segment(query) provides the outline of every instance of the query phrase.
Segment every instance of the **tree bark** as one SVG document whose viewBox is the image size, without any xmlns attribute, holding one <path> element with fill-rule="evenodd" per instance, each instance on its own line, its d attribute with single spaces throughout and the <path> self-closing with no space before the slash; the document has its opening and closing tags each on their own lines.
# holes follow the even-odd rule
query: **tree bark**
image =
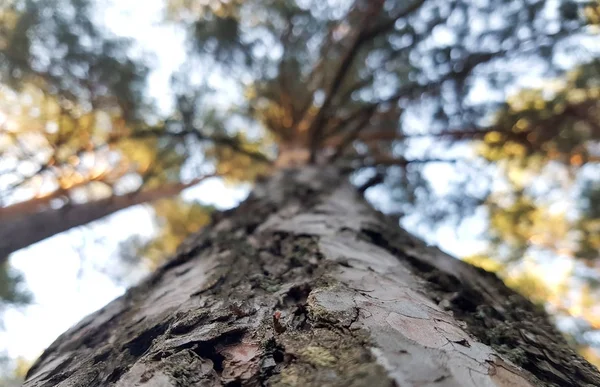
<svg viewBox="0 0 600 387">
<path fill-rule="evenodd" d="M 335 169 L 307 167 L 277 172 L 274 177 L 259 183 L 249 199 L 236 209 L 216 215 L 211 225 L 184 243 L 175 257 L 142 283 L 60 336 L 41 356 L 28 373 L 26 387 L 69 386 L 397 386 L 600 386 L 600 373 L 570 349 L 543 312 L 509 289 L 494 275 L 468 265 L 411 236 L 372 208 Z"/>
<path fill-rule="evenodd" d="M 124 195 L 114 195 L 107 198 L 85 203 L 73 205 L 68 204 L 57 209 L 50 208 L 42 211 L 32 213 L 21 203 L 13 205 L 24 211 L 15 211 L 12 206 L 0 208 L 0 263 L 6 261 L 11 253 L 75 227 L 84 225 L 129 207 L 140 204 L 174 196 L 178 194 L 185 189 L 199 183 L 202 178 L 188 183 L 176 183 L 163 185 L 153 189 L 145 190 Z M 37 199 L 33 199 L 37 205 Z"/>
</svg>

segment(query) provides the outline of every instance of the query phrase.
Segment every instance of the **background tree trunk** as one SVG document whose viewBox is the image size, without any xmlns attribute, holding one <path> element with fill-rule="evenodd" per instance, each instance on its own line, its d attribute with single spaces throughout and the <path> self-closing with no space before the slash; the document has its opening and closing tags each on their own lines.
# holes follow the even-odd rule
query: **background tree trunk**
<svg viewBox="0 0 600 387">
<path fill-rule="evenodd" d="M 103 199 L 74 205 L 68 204 L 56 209 L 49 208 L 44 210 L 32 213 L 31 209 L 26 203 L 18 203 L 12 206 L 0 208 L 0 263 L 5 261 L 11 253 L 75 227 L 81 226 L 132 206 L 174 196 L 180 193 L 185 189 L 199 183 L 203 179 L 199 179 L 186 183 L 179 183 L 166 184 L 156 188 L 139 191 L 123 195 L 113 195 Z M 31 207 L 37 206 L 41 199 L 32 199 Z"/>
<path fill-rule="evenodd" d="M 259 183 L 250 198 L 235 210 L 216 215 L 211 225 L 183 244 L 174 258 L 141 284 L 65 333 L 50 346 L 30 370 L 25 386 L 238 386 L 242 385 L 339 386 L 600 386 L 600 376 L 595 368 L 573 352 L 548 320 L 544 312 L 510 290 L 493 275 L 455 259 L 409 235 L 372 208 L 335 169 L 306 168 L 278 172 L 273 178 Z"/>
</svg>

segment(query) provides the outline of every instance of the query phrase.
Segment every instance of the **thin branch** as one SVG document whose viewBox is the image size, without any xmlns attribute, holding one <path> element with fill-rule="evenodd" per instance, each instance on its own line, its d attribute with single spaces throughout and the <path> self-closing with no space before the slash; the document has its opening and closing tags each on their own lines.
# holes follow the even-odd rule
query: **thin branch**
<svg viewBox="0 0 600 387">
<path fill-rule="evenodd" d="M 388 141 L 401 140 L 406 138 L 406 135 L 399 133 L 395 128 L 390 130 L 376 130 L 362 131 L 356 136 L 356 140 L 366 143 L 371 143 L 379 141 Z M 343 134 L 336 134 L 328 137 L 325 142 L 325 146 L 335 148 L 339 147 L 343 140 L 344 136 Z"/>
<path fill-rule="evenodd" d="M 409 165 L 418 164 L 445 163 L 455 164 L 456 163 L 464 160 L 458 159 L 415 159 L 411 160 L 401 157 L 382 156 L 378 156 L 367 162 L 364 160 L 361 166 L 365 167 L 384 166 L 398 166 L 405 167 Z"/>
<path fill-rule="evenodd" d="M 310 144 L 310 162 L 314 164 L 318 147 L 321 140 L 320 129 L 325 119 L 325 115 L 342 83 L 346 76 L 362 44 L 366 42 L 363 38 L 360 32 L 342 60 L 336 72 L 336 74 L 327 92 L 325 100 L 314 118 L 308 131 Z"/>
<path fill-rule="evenodd" d="M 365 116 L 352 130 L 348 131 L 342 139 L 339 145 L 337 146 L 335 151 L 328 161 L 332 163 L 340 156 L 343 154 L 346 149 L 356 138 L 359 134 L 365 127 L 373 116 L 378 107 L 374 106 L 365 111 Z"/>
<path fill-rule="evenodd" d="M 192 136 L 201 141 L 213 142 L 213 143 L 230 147 L 233 150 L 250 157 L 256 161 L 262 162 L 270 165 L 274 163 L 267 156 L 260 152 L 244 149 L 242 144 L 233 138 L 226 136 L 211 136 L 203 134 L 197 130 L 186 130 L 175 132 L 170 132 L 163 129 L 152 129 L 148 130 L 144 130 L 135 132 L 128 136 L 130 138 L 140 138 L 159 137 L 163 136 L 168 137 L 179 137 Z"/>
<path fill-rule="evenodd" d="M 377 171 L 375 174 L 364 183 L 360 186 L 358 187 L 358 191 L 360 194 L 364 194 L 368 189 L 372 187 L 380 184 L 384 182 L 385 178 L 385 173 L 382 171 Z"/>
<path fill-rule="evenodd" d="M 291 128 L 285 128 L 289 132 L 297 123 L 299 119 L 296 109 L 290 94 L 290 88 L 287 79 L 286 69 L 285 68 L 287 63 L 286 60 L 289 47 L 289 39 L 292 33 L 293 24 L 291 18 L 293 14 L 288 14 L 286 18 L 287 25 L 279 40 L 283 48 L 283 52 L 278 67 L 279 74 L 278 78 L 280 91 L 280 102 L 290 115 L 292 122 Z M 284 127 L 282 124 L 282 130 Z"/>
</svg>

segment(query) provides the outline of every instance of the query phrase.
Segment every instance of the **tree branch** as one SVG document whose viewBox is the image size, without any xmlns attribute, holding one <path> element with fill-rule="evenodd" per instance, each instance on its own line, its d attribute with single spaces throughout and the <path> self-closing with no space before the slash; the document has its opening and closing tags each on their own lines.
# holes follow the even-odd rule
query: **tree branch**
<svg viewBox="0 0 600 387">
<path fill-rule="evenodd" d="M 373 158 L 370 162 L 363 162 L 362 167 L 389 166 L 398 166 L 405 167 L 409 165 L 416 164 L 443 163 L 449 163 L 453 164 L 463 160 L 457 159 L 415 159 L 411 160 L 400 157 L 382 156 L 384 155 Z"/>
<path fill-rule="evenodd" d="M 149 130 L 138 131 L 131 134 L 128 138 L 139 138 L 158 137 L 162 136 L 169 137 L 179 137 L 192 136 L 201 141 L 213 142 L 213 143 L 226 146 L 239 153 L 250 157 L 256 161 L 266 163 L 270 165 L 274 163 L 272 160 L 262 153 L 246 149 L 243 148 L 243 145 L 233 138 L 226 136 L 210 136 L 202 134 L 199 130 L 184 130 L 176 132 L 170 132 L 163 129 L 151 129 Z"/>
<path fill-rule="evenodd" d="M 317 113 L 309 128 L 309 134 L 310 162 L 316 161 L 316 154 L 322 138 L 320 130 L 326 117 L 327 112 L 340 88 L 358 53 L 362 45 L 392 28 L 397 19 L 406 16 L 420 7 L 424 2 L 424 0 L 418 0 L 401 12 L 393 19 L 393 23 L 389 21 L 373 28 L 368 30 L 360 29 L 350 47 L 342 59 L 329 88 L 322 106 Z M 380 7 L 384 6 L 382 1 Z"/>
<path fill-rule="evenodd" d="M 318 147 L 321 140 L 321 135 L 320 130 L 325 119 L 325 115 L 331 104 L 335 95 L 339 89 L 357 54 L 361 46 L 365 41 L 362 37 L 362 33 L 359 33 L 348 51 L 341 61 L 335 76 L 327 92 L 325 100 L 314 118 L 308 131 L 309 136 L 310 160 L 312 164 L 315 160 Z"/>
<path fill-rule="evenodd" d="M 358 191 L 360 194 L 364 194 L 368 189 L 372 187 L 380 184 L 384 182 L 385 178 L 385 173 L 381 171 L 377 171 L 375 174 L 364 183 L 358 187 Z"/>
<path fill-rule="evenodd" d="M 342 138 L 340 142 L 335 151 L 328 161 L 332 163 L 340 156 L 342 155 L 345 150 L 356 138 L 359 134 L 369 122 L 373 115 L 377 109 L 377 106 L 372 106 L 367 110 L 365 112 L 365 116 L 353 129 L 348 131 Z"/>
<path fill-rule="evenodd" d="M 3 217 L 0 223 L 0 264 L 6 261 L 9 255 L 13 252 L 50 237 L 75 227 L 81 226 L 126 208 L 136 205 L 174 196 L 186 189 L 216 175 L 209 174 L 185 183 L 179 182 L 161 185 L 157 187 L 136 191 L 123 195 L 113 195 L 106 198 L 75 205 L 66 205 L 57 209 L 49 209 L 31 214 L 20 215 L 8 218 Z"/>
</svg>

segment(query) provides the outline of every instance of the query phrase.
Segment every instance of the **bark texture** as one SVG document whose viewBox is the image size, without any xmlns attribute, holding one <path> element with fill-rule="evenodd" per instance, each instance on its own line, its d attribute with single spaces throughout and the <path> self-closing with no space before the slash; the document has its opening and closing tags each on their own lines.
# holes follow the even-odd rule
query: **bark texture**
<svg viewBox="0 0 600 387">
<path fill-rule="evenodd" d="M 123 195 L 116 195 L 90 202 L 73 205 L 68 204 L 57 209 L 48 208 L 41 211 L 34 212 L 34 208 L 44 202 L 46 198 L 32 200 L 29 207 L 26 203 L 20 203 L 0 209 L 0 263 L 5 261 L 11 253 L 75 227 L 81 226 L 132 206 L 174 196 L 178 194 L 185 189 L 197 184 L 200 180 L 187 183 L 168 184 L 156 188 Z"/>
<path fill-rule="evenodd" d="M 144 282 L 63 334 L 50 346 L 30 370 L 25 387 L 106 386 L 384 386 L 600 386 L 599 372 L 569 348 L 541 310 L 505 287 L 497 277 L 455 259 L 409 235 L 372 208 L 334 169 L 305 168 L 278 172 L 272 179 L 260 183 L 249 199 L 236 209 L 216 216 L 211 225 L 181 246 L 177 255 Z"/>
</svg>

